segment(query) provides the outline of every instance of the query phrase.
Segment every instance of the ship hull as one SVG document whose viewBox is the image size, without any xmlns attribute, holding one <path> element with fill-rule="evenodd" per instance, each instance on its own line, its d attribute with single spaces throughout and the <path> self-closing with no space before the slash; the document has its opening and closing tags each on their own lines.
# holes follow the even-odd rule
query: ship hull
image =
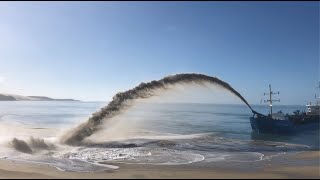
<svg viewBox="0 0 320 180">
<path fill-rule="evenodd" d="M 320 124 L 319 123 L 319 116 L 307 117 L 305 121 L 300 121 L 298 122 L 291 119 L 283 120 L 279 120 L 271 119 L 271 118 L 267 116 L 262 116 L 264 117 L 250 117 L 250 121 L 251 125 L 253 131 L 257 133 L 262 133 L 283 134 L 287 134 L 294 133 L 302 131 L 315 130 L 319 129 Z"/>
</svg>

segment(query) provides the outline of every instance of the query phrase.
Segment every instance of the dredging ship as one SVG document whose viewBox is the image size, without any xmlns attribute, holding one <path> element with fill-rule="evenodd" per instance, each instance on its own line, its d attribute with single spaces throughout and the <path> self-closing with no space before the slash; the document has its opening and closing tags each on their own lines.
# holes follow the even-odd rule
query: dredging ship
<svg viewBox="0 0 320 180">
<path fill-rule="evenodd" d="M 250 119 L 251 126 L 253 131 L 257 133 L 263 133 L 282 134 L 295 133 L 303 131 L 314 130 L 319 129 L 320 115 L 320 96 L 316 97 L 316 101 L 314 105 L 311 104 L 311 101 L 307 106 L 306 104 L 307 110 L 306 112 L 295 111 L 293 114 L 285 114 L 280 111 L 276 113 L 272 113 L 272 103 L 281 100 L 276 100 L 272 99 L 272 95 L 279 94 L 279 92 L 275 93 L 271 91 L 271 85 L 269 85 L 269 93 L 264 93 L 265 95 L 269 95 L 269 99 L 264 102 L 269 102 L 270 110 L 269 115 L 264 115 L 253 110 L 252 109 L 253 115 Z M 319 86 L 320 89 L 320 83 Z"/>
</svg>

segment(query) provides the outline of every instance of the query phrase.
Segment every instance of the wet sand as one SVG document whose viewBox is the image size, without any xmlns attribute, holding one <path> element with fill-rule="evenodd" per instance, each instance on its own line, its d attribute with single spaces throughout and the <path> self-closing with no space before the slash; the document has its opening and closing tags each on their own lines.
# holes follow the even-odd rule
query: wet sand
<svg viewBox="0 0 320 180">
<path fill-rule="evenodd" d="M 290 154 L 268 160 L 246 163 L 223 162 L 197 163 L 186 165 L 177 165 L 173 166 L 165 165 L 145 165 L 123 164 L 113 164 L 120 167 L 120 169 L 101 172 L 91 173 L 63 172 L 53 167 L 45 165 L 28 164 L 6 160 L 0 160 L 0 178 L 165 178 L 217 178 L 239 178 L 243 179 L 266 178 L 320 178 L 320 171 L 319 167 L 320 155 L 320 151 L 313 151 L 294 154 Z"/>
</svg>

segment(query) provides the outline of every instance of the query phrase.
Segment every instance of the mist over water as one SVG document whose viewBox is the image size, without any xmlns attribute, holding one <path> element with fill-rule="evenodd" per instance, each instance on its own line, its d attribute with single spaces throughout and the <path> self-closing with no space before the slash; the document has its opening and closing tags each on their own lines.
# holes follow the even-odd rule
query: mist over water
<svg viewBox="0 0 320 180">
<path fill-rule="evenodd" d="M 252 110 L 251 106 L 248 103 L 242 96 L 227 83 L 215 77 L 208 76 L 203 74 L 196 74 L 193 73 L 189 74 L 179 74 L 168 76 L 156 81 L 156 80 L 146 83 L 142 83 L 138 86 L 134 88 L 124 92 L 118 93 L 114 96 L 112 101 L 105 107 L 98 112 L 94 113 L 92 117 L 85 123 L 80 125 L 75 129 L 68 133 L 63 137 L 62 142 L 71 145 L 80 145 L 84 138 L 90 136 L 101 128 L 101 124 L 105 121 L 119 114 L 130 106 L 134 100 L 140 99 L 149 98 L 153 96 L 161 91 L 166 91 L 170 90 L 170 86 L 180 84 L 196 83 L 202 85 L 205 83 L 209 83 L 224 88 L 238 97 Z"/>
</svg>

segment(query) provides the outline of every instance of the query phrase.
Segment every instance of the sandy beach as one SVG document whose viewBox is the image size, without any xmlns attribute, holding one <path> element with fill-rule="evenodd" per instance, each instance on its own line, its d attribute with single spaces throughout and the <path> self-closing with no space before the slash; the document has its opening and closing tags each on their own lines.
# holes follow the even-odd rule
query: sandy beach
<svg viewBox="0 0 320 180">
<path fill-rule="evenodd" d="M 120 169 L 101 172 L 91 173 L 64 172 L 50 166 L 33 164 L 29 164 L 5 160 L 0 160 L 0 178 L 80 178 L 148 178 L 191 178 L 239 178 L 241 179 L 248 178 L 252 179 L 257 178 L 320 178 L 320 172 L 319 165 L 320 151 L 312 151 L 310 152 L 304 152 L 295 154 L 285 155 L 279 158 L 260 162 L 239 164 L 240 163 L 225 163 L 222 167 L 220 163 L 199 164 L 179 165 L 170 166 L 166 165 L 146 165 L 124 164 L 114 164 L 120 167 Z"/>
</svg>

